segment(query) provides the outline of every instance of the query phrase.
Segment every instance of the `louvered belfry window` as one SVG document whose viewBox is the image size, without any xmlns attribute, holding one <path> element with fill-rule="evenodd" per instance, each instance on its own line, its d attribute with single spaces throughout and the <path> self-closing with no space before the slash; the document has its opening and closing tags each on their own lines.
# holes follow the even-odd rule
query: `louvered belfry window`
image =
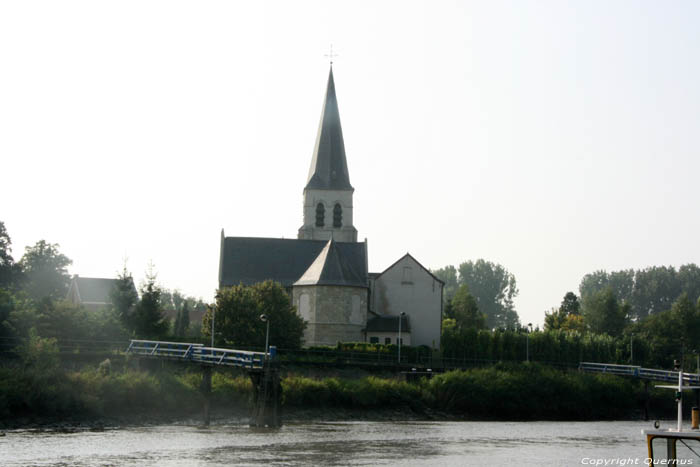
<svg viewBox="0 0 700 467">
<path fill-rule="evenodd" d="M 322 203 L 318 203 L 316 209 L 316 226 L 319 227 L 324 227 L 325 208 L 323 204 Z"/>
<path fill-rule="evenodd" d="M 333 214 L 333 227 L 336 228 L 342 227 L 342 209 L 339 203 L 336 203 L 334 207 Z"/>
</svg>

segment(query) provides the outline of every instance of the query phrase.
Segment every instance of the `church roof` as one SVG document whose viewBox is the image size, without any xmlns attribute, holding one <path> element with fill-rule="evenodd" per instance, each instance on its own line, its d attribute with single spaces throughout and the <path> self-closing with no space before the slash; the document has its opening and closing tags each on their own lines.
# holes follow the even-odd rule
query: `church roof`
<svg viewBox="0 0 700 467">
<path fill-rule="evenodd" d="M 219 287 L 223 287 L 241 284 L 250 285 L 267 280 L 272 280 L 280 283 L 286 287 L 290 287 L 301 278 L 324 250 L 329 242 L 322 240 L 282 239 L 268 238 L 238 237 L 223 237 L 221 249 Z M 364 279 L 361 286 L 366 286 L 366 266 L 365 243 L 356 243 L 334 242 L 337 255 L 348 268 Z"/>
<path fill-rule="evenodd" d="M 116 279 L 100 278 L 80 277 L 76 275 L 73 278 L 71 286 L 78 294 L 80 303 L 87 304 L 106 304 L 111 303 L 110 294 L 117 281 Z M 74 290 L 69 290 L 69 294 Z"/>
<path fill-rule="evenodd" d="M 343 137 L 334 85 L 333 72 L 331 67 L 328 80 L 326 97 L 325 97 L 311 165 L 307 182 L 306 189 L 350 190 L 354 189 L 350 184 Z"/>
<path fill-rule="evenodd" d="M 330 239 L 319 254 L 314 261 L 294 285 L 330 285 L 367 287 L 367 275 L 364 269 L 360 270 L 356 270 L 356 262 L 347 257 L 345 252 L 340 248 L 338 243 Z"/>
<path fill-rule="evenodd" d="M 399 316 L 378 316 L 368 320 L 366 328 L 366 332 L 398 332 L 399 320 Z M 410 330 L 408 316 L 401 316 L 401 322 L 402 332 L 410 333 Z"/>
</svg>

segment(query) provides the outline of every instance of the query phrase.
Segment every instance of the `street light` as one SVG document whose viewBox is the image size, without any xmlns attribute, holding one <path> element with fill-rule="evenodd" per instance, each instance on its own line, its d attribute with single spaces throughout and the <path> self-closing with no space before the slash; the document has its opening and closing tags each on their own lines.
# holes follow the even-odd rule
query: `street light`
<svg viewBox="0 0 700 467">
<path fill-rule="evenodd" d="M 213 349 L 214 345 L 214 341 L 215 321 L 215 308 L 211 307 L 213 308 L 210 308 L 212 314 L 211 331 L 211 346 Z"/>
<path fill-rule="evenodd" d="M 529 335 L 531 331 L 532 333 L 532 323 L 528 323 L 528 327 L 526 333 L 526 361 L 528 362 L 530 361 L 529 354 Z"/>
<path fill-rule="evenodd" d="M 260 316 L 260 320 L 264 322 L 266 322 L 266 329 L 265 350 L 265 357 L 267 360 L 268 356 L 268 352 L 269 334 L 270 322 L 267 315 L 265 314 L 261 314 Z"/>
<path fill-rule="evenodd" d="M 631 333 L 630 336 L 630 364 L 633 365 L 634 365 L 634 361 L 633 357 L 634 357 L 633 351 L 634 333 Z"/>
<path fill-rule="evenodd" d="M 402 326 L 402 322 L 403 318 L 406 314 L 405 312 L 401 312 L 399 316 L 398 340 L 397 345 L 398 343 L 398 362 L 400 366 L 401 356 L 401 349 L 402 343 L 401 336 Z"/>
</svg>

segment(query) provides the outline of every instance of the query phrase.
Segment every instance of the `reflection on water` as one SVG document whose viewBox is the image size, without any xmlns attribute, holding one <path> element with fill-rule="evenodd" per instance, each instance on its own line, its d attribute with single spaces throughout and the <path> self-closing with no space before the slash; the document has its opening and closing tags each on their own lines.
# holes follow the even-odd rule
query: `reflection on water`
<svg viewBox="0 0 700 467">
<path fill-rule="evenodd" d="M 178 466 L 283 465 L 288 466 L 325 465 L 331 466 L 352 465 L 442 466 L 461 465 L 579 465 L 586 459 L 609 459 L 628 458 L 639 459 L 638 465 L 644 465 L 645 443 L 641 433 L 641 428 L 651 428 L 649 423 L 639 422 L 338 422 L 289 424 L 275 431 L 254 430 L 242 423 L 223 424 L 204 429 L 187 425 L 169 425 L 71 433 L 12 431 L 0 439 L 0 466 Z"/>
</svg>

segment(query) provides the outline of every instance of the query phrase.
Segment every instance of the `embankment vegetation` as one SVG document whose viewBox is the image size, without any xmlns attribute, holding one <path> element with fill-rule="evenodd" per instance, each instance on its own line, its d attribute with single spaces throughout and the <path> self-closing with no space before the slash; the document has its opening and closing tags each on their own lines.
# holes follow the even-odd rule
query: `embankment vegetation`
<svg viewBox="0 0 700 467">
<path fill-rule="evenodd" d="M 336 411 L 346 416 L 350 410 L 359 418 L 392 417 L 486 420 L 576 420 L 638 418 L 643 412 L 645 394 L 642 382 L 608 375 L 591 375 L 532 363 L 526 364 L 502 363 L 487 367 L 452 371 L 410 383 L 398 376 L 369 374 L 341 377 L 315 369 L 313 378 L 302 369 L 283 368 L 283 407 L 288 420 L 297 415 L 319 419 L 333 418 Z M 133 361 L 117 366 L 105 361 L 98 366 L 87 366 L 78 371 L 62 369 L 55 340 L 33 336 L 14 364 L 0 367 L 0 418 L 5 426 L 25 426 L 32 423 L 46 423 L 112 420 L 122 423 L 143 423 L 199 417 L 204 402 L 200 390 L 201 374 L 191 368 L 173 365 L 161 366 L 161 362 L 149 371 L 132 369 Z M 215 372 L 211 383 L 214 412 L 247 416 L 253 387 L 245 374 Z M 652 412 L 672 416 L 672 397 L 652 391 L 650 401 Z"/>
</svg>

